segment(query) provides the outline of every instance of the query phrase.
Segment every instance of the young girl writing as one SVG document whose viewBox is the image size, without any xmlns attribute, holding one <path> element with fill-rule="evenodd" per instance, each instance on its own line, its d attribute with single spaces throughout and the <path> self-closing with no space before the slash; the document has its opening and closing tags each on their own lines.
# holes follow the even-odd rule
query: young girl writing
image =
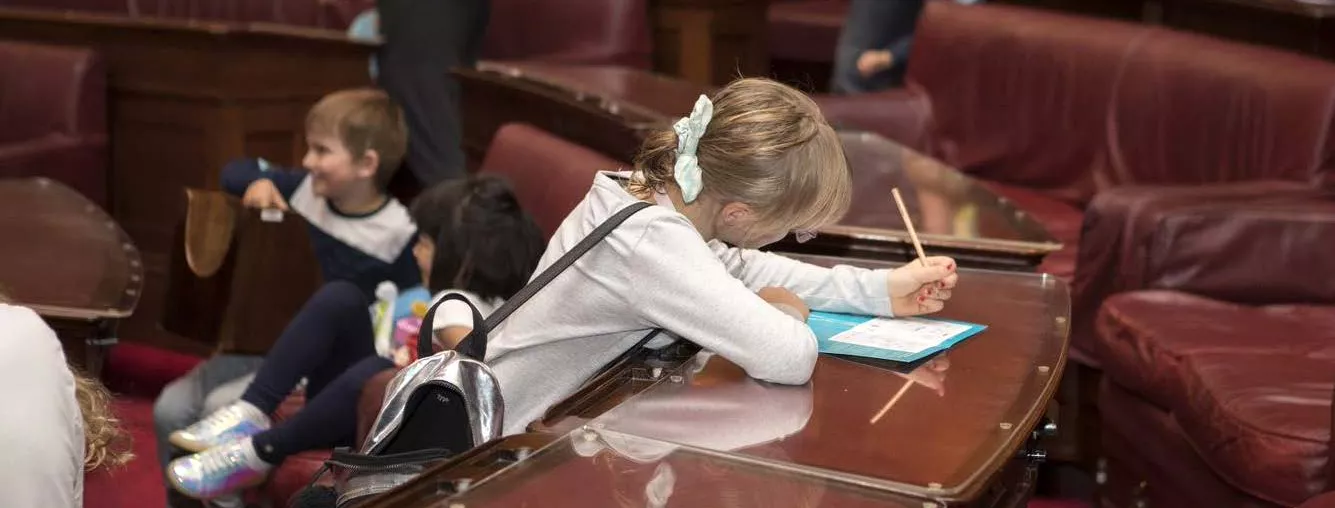
<svg viewBox="0 0 1335 508">
<path fill-rule="evenodd" d="M 659 204 L 635 214 L 492 332 L 487 361 L 499 379 L 505 402 L 505 434 L 519 433 L 553 404 L 570 395 L 597 370 L 657 327 L 712 351 L 744 368 L 753 378 L 798 385 L 809 380 L 817 358 L 817 340 L 804 322 L 809 309 L 888 316 L 905 316 L 939 311 L 957 281 L 953 259 L 935 256 L 894 270 L 868 270 L 845 266 L 828 269 L 753 250 L 791 234 L 806 240 L 819 228 L 836 222 L 850 206 L 852 180 L 837 135 L 808 96 L 771 80 L 745 79 L 730 83 L 711 98 L 701 97 L 690 115 L 672 128 L 651 135 L 644 143 L 632 173 L 599 173 L 587 195 L 558 228 L 537 268 L 543 270 L 610 216 L 639 200 Z M 649 343 L 655 348 L 667 339 Z"/>
<path fill-rule="evenodd" d="M 353 445 L 356 428 L 356 405 L 363 384 L 377 372 L 396 366 L 392 359 L 377 355 L 368 298 L 353 284 L 341 281 L 326 284 L 308 301 L 277 341 L 241 400 L 170 436 L 172 444 L 197 453 L 174 460 L 166 473 L 172 486 L 185 495 L 206 500 L 263 482 L 267 471 L 290 455 L 307 450 Z M 441 183 L 418 196 L 410 212 L 420 231 L 414 251 L 425 284 L 438 299 L 447 293 L 462 293 L 486 315 L 526 284 L 542 252 L 543 236 L 531 218 L 521 210 L 507 183 L 495 177 L 478 177 Z M 452 347 L 473 328 L 471 309 L 461 302 L 452 301 L 440 306 L 432 327 L 442 347 Z M 268 417 L 304 377 L 308 402 L 294 417 L 274 426 Z M 400 298 L 398 318 L 412 307 Z M 425 290 L 407 290 L 403 296 L 418 294 L 429 297 Z"/>
</svg>

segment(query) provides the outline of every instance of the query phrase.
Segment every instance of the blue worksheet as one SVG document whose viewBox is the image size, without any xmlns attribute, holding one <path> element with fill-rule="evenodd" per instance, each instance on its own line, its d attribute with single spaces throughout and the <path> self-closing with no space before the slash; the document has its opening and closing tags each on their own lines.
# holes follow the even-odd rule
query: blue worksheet
<svg viewBox="0 0 1335 508">
<path fill-rule="evenodd" d="M 821 312 L 811 312 L 808 322 L 819 342 L 819 349 L 821 353 L 862 357 L 908 363 L 916 361 L 952 347 L 960 342 L 985 330 L 987 326 L 971 323 L 922 317 L 900 318 L 885 318 Z"/>
</svg>

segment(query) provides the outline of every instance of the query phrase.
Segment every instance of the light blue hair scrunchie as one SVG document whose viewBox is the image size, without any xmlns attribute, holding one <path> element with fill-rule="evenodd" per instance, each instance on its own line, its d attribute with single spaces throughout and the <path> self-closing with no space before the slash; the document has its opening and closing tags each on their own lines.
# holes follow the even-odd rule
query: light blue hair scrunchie
<svg viewBox="0 0 1335 508">
<path fill-rule="evenodd" d="M 690 115 L 681 119 L 674 124 L 673 128 L 677 135 L 678 141 L 674 171 L 674 177 L 681 190 L 684 203 L 691 203 L 697 199 L 703 187 L 702 173 L 697 154 L 698 143 L 704 134 L 713 114 L 713 105 L 709 98 L 700 94 Z"/>
</svg>

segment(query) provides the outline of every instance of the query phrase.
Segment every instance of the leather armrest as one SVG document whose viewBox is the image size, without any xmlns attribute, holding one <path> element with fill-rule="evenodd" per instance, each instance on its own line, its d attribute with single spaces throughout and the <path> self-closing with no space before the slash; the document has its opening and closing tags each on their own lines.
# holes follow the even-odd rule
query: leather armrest
<svg viewBox="0 0 1335 508">
<path fill-rule="evenodd" d="M 1185 187 L 1121 187 L 1102 192 L 1092 200 L 1085 213 L 1075 277 L 1072 283 L 1072 346 L 1092 356 L 1095 318 L 1102 301 L 1115 293 L 1143 289 L 1173 289 L 1240 303 L 1335 302 L 1335 289 L 1309 274 L 1335 269 L 1335 261 L 1322 261 L 1330 256 L 1319 245 L 1335 245 L 1335 197 L 1307 184 L 1294 182 L 1264 181 Z"/>
<path fill-rule="evenodd" d="M 1335 246 L 1335 197 L 1335 193 L 1321 197 L 1296 197 L 1289 201 L 1271 201 L 1250 204 L 1245 207 L 1215 206 L 1184 210 L 1166 215 L 1146 241 L 1143 277 L 1148 288 L 1175 290 L 1237 303 L 1261 305 L 1293 303 L 1316 304 L 1335 304 L 1335 287 L 1324 274 L 1335 273 L 1335 257 L 1331 256 L 1331 246 Z"/>
<path fill-rule="evenodd" d="M 107 207 L 107 185 L 106 176 L 107 142 L 105 136 L 72 136 L 64 134 L 51 134 L 44 137 L 18 143 L 0 144 L 0 177 L 8 178 L 42 176 L 64 183 L 100 206 Z"/>
<path fill-rule="evenodd" d="M 874 132 L 912 149 L 926 153 L 927 131 L 931 116 L 931 103 L 926 93 L 912 86 L 908 87 L 857 95 L 824 95 L 816 97 L 826 119 L 837 128 L 849 128 Z"/>
</svg>

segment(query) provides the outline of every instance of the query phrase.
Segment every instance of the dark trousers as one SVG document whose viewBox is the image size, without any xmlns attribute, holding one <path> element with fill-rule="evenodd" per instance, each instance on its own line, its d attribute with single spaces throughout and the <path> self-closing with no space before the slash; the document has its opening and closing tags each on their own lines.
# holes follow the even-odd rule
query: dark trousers
<svg viewBox="0 0 1335 508">
<path fill-rule="evenodd" d="M 903 82 L 914 29 L 924 5 L 924 0 L 851 0 L 836 51 L 831 87 L 832 92 L 846 94 L 865 93 L 900 86 Z M 862 53 L 869 50 L 888 50 L 893 54 L 892 68 L 865 77 L 860 74 L 856 64 Z"/>
<path fill-rule="evenodd" d="M 252 438 L 258 455 L 270 464 L 279 464 L 288 456 L 301 451 L 354 445 L 357 420 L 357 406 L 362 386 L 375 374 L 393 366 L 392 362 L 376 355 L 368 299 L 358 287 L 344 280 L 326 284 L 313 295 L 293 319 L 268 354 L 254 379 L 241 398 L 267 414 L 272 414 L 303 377 L 307 379 L 305 406 L 293 417 Z"/>
<path fill-rule="evenodd" d="M 489 16 L 489 0 L 377 0 L 380 28 L 385 42 L 378 54 L 379 84 L 403 108 L 409 133 L 408 151 L 405 164 L 424 187 L 452 178 L 463 177 L 466 168 L 462 144 L 459 84 L 450 74 L 451 68 L 476 66 Z"/>
</svg>

